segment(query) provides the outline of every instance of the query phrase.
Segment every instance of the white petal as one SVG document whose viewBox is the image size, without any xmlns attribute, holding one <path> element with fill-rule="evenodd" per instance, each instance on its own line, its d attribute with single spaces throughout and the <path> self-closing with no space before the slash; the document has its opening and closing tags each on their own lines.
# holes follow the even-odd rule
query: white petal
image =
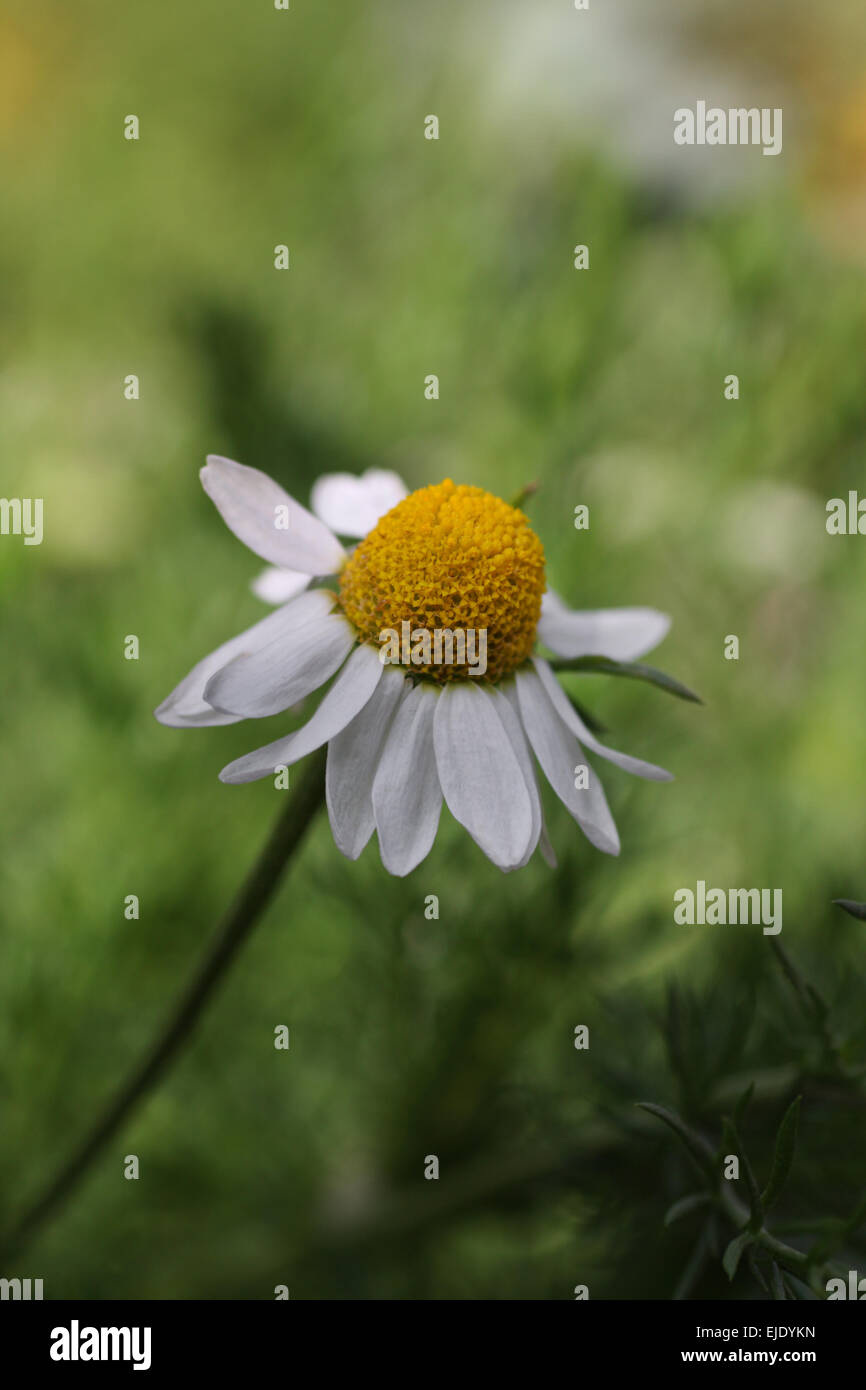
<svg viewBox="0 0 866 1390">
<path fill-rule="evenodd" d="M 256 596 L 265 602 L 277 605 L 283 604 L 307 588 L 312 576 L 295 570 L 282 569 L 269 566 L 258 574 L 251 584 L 251 589 Z"/>
<path fill-rule="evenodd" d="M 600 781 L 593 769 L 589 769 L 589 786 L 577 789 L 574 784 L 574 769 L 585 762 L 581 748 L 557 714 L 537 674 L 532 669 L 522 668 L 516 675 L 518 695 L 523 724 L 540 765 L 554 790 L 580 825 L 590 842 L 606 853 L 619 854 L 619 838 Z"/>
<path fill-rule="evenodd" d="M 434 742 L 440 782 L 447 806 L 491 861 L 504 870 L 518 866 L 525 856 L 533 829 L 532 805 L 521 767 L 499 712 L 499 708 L 483 689 L 460 681 L 447 684 L 439 698 L 434 725 Z"/>
<path fill-rule="evenodd" d="M 533 663 L 555 709 L 565 724 L 587 748 L 633 775 L 650 780 L 667 781 L 673 780 L 673 775 L 662 768 L 640 759 L 610 749 L 597 740 L 580 717 L 557 680 L 555 674 L 548 663 L 539 658 L 534 658 Z"/>
<path fill-rule="evenodd" d="M 338 573 L 346 560 L 345 550 L 326 526 L 292 498 L 273 480 L 264 473 L 219 456 L 209 455 L 207 464 L 201 471 L 202 484 L 233 533 L 257 555 L 279 568 L 294 569 L 313 576 L 322 576 Z"/>
<path fill-rule="evenodd" d="M 204 697 L 204 690 L 211 678 L 237 656 L 253 652 L 273 641 L 284 629 L 286 622 L 285 613 L 281 610 L 270 614 L 250 628 L 224 643 L 197 664 L 155 711 L 155 716 L 161 723 L 175 727 L 187 727 L 231 724 L 241 719 L 243 715 L 213 708 Z M 323 600 L 319 600 L 325 613 L 330 605 Z"/>
<path fill-rule="evenodd" d="M 325 474 L 316 481 L 311 492 L 311 505 L 317 516 L 336 534 L 354 537 L 363 537 L 375 527 L 380 518 L 408 495 L 408 490 L 397 474 L 386 470 L 369 469 L 359 477 L 348 473 Z"/>
<path fill-rule="evenodd" d="M 498 688 L 513 711 L 518 724 L 538 804 L 538 812 L 540 823 L 537 835 L 533 832 L 536 839 L 538 848 L 548 866 L 554 869 L 558 868 L 556 855 L 548 833 L 543 810 L 535 776 L 535 770 L 526 734 L 523 726 L 516 681 L 512 678 L 501 684 Z M 531 857 L 531 849 L 526 861 Z"/>
<path fill-rule="evenodd" d="M 278 766 L 290 766 L 341 732 L 367 704 L 380 680 L 383 670 L 377 651 L 367 645 L 356 649 L 343 668 L 311 719 L 299 730 L 227 765 L 220 773 L 220 781 L 235 784 L 250 782 L 273 773 Z"/>
<path fill-rule="evenodd" d="M 595 655 L 623 661 L 635 660 L 655 647 L 664 637 L 670 628 L 671 620 L 669 616 L 654 609 L 645 607 L 576 611 L 569 609 L 557 594 L 547 591 L 542 598 L 542 609 L 537 631 L 538 639 L 560 657 L 573 658 L 584 655 Z"/>
<path fill-rule="evenodd" d="M 426 857 L 434 842 L 441 812 L 442 794 L 437 774 L 433 742 L 434 714 L 439 697 L 431 685 L 422 683 L 407 693 L 398 708 L 388 731 L 373 784 L 372 798 L 382 861 L 388 872 L 404 877 Z"/>
<path fill-rule="evenodd" d="M 281 623 L 267 644 L 236 656 L 209 680 L 204 691 L 204 699 L 216 708 L 247 717 L 262 717 L 283 711 L 322 685 L 338 669 L 356 641 L 356 631 L 344 616 L 331 612 L 335 598 L 328 590 L 311 590 L 276 611 L 271 618 Z"/>
<path fill-rule="evenodd" d="M 372 790 L 381 750 L 398 701 L 408 687 L 401 673 L 388 666 L 370 699 L 356 717 L 330 741 L 328 748 L 326 784 L 326 798 L 334 840 L 341 852 L 352 860 L 357 859 L 375 829 Z"/>
<path fill-rule="evenodd" d="M 515 684 L 513 680 L 501 687 L 489 687 L 486 692 L 493 700 L 518 761 L 530 801 L 532 824 L 529 841 L 525 853 L 517 867 L 523 867 L 529 860 L 538 844 L 543 822 L 542 808 L 533 761 L 520 718 Z"/>
</svg>

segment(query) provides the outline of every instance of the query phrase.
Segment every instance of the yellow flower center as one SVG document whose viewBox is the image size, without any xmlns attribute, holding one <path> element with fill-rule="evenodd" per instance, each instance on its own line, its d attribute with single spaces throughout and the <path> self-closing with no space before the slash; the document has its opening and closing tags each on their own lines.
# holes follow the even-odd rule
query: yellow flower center
<svg viewBox="0 0 866 1390">
<path fill-rule="evenodd" d="M 350 557 L 341 575 L 340 604 L 364 641 L 382 647 L 390 633 L 401 640 L 402 660 L 415 673 L 441 681 L 469 677 L 473 666 L 480 676 L 478 654 L 484 632 L 485 680 L 495 681 L 518 667 L 532 652 L 545 587 L 544 550 L 524 514 L 481 488 L 445 482 L 414 492 L 386 514 Z M 448 643 L 447 632 L 465 634 L 467 660 L 459 660 L 459 639 Z M 429 660 L 421 637 L 426 632 L 431 642 Z M 406 663 L 406 636 L 414 653 Z"/>
</svg>

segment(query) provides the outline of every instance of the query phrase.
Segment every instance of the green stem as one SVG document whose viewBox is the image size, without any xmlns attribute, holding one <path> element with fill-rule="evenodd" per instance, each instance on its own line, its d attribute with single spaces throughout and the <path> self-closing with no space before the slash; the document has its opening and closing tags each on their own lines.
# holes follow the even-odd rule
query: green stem
<svg viewBox="0 0 866 1390">
<path fill-rule="evenodd" d="M 108 1143 L 160 1081 L 191 1036 L 205 1008 L 273 896 L 289 860 L 297 850 L 319 807 L 324 804 L 325 753 L 321 750 L 312 759 L 296 789 L 291 794 L 269 838 L 190 979 L 153 1042 L 89 1132 L 40 1195 L 0 1242 L 0 1258 L 4 1263 L 48 1221 L 76 1189 Z"/>
<path fill-rule="evenodd" d="M 808 1255 L 780 1240 L 763 1228 L 755 1234 L 755 1243 L 771 1255 L 778 1263 L 810 1286 L 816 1294 L 824 1295 L 827 1278 L 840 1276 L 843 1272 L 829 1262 L 812 1268 Z M 729 1184 L 723 1180 L 720 1187 L 720 1200 L 726 1215 L 738 1231 L 744 1229 L 750 1218 L 750 1212 L 731 1190 Z"/>
</svg>

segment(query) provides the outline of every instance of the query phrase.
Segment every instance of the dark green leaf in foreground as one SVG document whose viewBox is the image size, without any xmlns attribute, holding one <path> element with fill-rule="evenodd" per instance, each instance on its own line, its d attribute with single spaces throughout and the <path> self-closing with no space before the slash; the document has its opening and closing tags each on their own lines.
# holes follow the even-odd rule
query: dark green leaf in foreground
<svg viewBox="0 0 866 1390">
<path fill-rule="evenodd" d="M 801 1097 L 797 1097 L 791 1104 L 783 1117 L 776 1136 L 775 1150 L 769 1182 L 761 1196 L 761 1202 L 765 1211 L 769 1210 L 781 1194 L 792 1166 L 796 1147 L 799 1113 Z"/>
<path fill-rule="evenodd" d="M 833 904 L 839 906 L 852 916 L 860 920 L 866 920 L 866 903 L 845 899 L 834 899 Z"/>
<path fill-rule="evenodd" d="M 652 667 L 639 663 L 621 662 L 602 656 L 583 656 L 571 659 L 554 660 L 549 664 L 558 672 L 578 672 L 594 674 L 605 674 L 636 679 L 652 684 L 681 699 L 700 704 L 704 703 L 697 695 L 672 677 Z"/>
<path fill-rule="evenodd" d="M 722 1260 L 723 1267 L 730 1282 L 734 1279 L 741 1258 L 746 1248 L 752 1241 L 752 1234 L 747 1231 L 737 1236 L 730 1242 L 725 1251 Z"/>
<path fill-rule="evenodd" d="M 662 1106 L 648 1102 L 640 1102 L 638 1106 L 663 1122 L 675 1133 L 698 1167 L 714 1183 L 718 1177 L 714 1153 L 708 1143 L 695 1131 L 690 1128 L 678 1115 Z"/>
</svg>

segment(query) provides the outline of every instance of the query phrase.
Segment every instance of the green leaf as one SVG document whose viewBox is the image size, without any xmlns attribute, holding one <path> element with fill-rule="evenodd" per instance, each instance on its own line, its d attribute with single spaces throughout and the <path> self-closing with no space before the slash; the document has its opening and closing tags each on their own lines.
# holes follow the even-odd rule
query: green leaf
<svg viewBox="0 0 866 1390">
<path fill-rule="evenodd" d="M 860 920 L 866 920 L 866 903 L 845 899 L 837 899 L 832 900 L 833 904 L 839 906 L 852 916 Z"/>
<path fill-rule="evenodd" d="M 708 1204 L 710 1200 L 708 1193 L 695 1193 L 684 1197 L 673 1203 L 666 1213 L 664 1219 L 664 1227 L 669 1227 L 684 1216 Z"/>
<path fill-rule="evenodd" d="M 555 660 L 550 663 L 557 672 L 571 671 L 619 676 L 645 681 L 681 699 L 700 704 L 704 703 L 697 695 L 672 677 L 652 667 L 643 664 L 630 662 L 621 662 L 602 656 L 583 656 L 572 659 Z"/>
<path fill-rule="evenodd" d="M 660 1120 L 673 1130 L 701 1172 L 715 1184 L 718 1178 L 714 1153 L 704 1138 L 691 1128 L 674 1112 L 653 1103 L 641 1102 L 638 1106 Z"/>
<path fill-rule="evenodd" d="M 752 1232 L 746 1231 L 741 1233 L 730 1242 L 725 1251 L 722 1260 L 723 1267 L 728 1277 L 729 1281 L 733 1281 L 743 1253 L 752 1242 Z"/>
<path fill-rule="evenodd" d="M 795 1154 L 801 1098 L 798 1096 L 790 1105 L 781 1122 L 776 1136 L 774 1158 L 768 1183 L 760 1198 L 765 1211 L 769 1210 L 778 1199 L 788 1178 Z"/>
<path fill-rule="evenodd" d="M 756 1233 L 762 1228 L 764 1215 L 760 1190 L 743 1145 L 733 1121 L 726 1118 L 723 1121 L 723 1130 L 726 1143 L 739 1157 L 749 1196 L 750 1211 L 749 1230 Z"/>
</svg>

